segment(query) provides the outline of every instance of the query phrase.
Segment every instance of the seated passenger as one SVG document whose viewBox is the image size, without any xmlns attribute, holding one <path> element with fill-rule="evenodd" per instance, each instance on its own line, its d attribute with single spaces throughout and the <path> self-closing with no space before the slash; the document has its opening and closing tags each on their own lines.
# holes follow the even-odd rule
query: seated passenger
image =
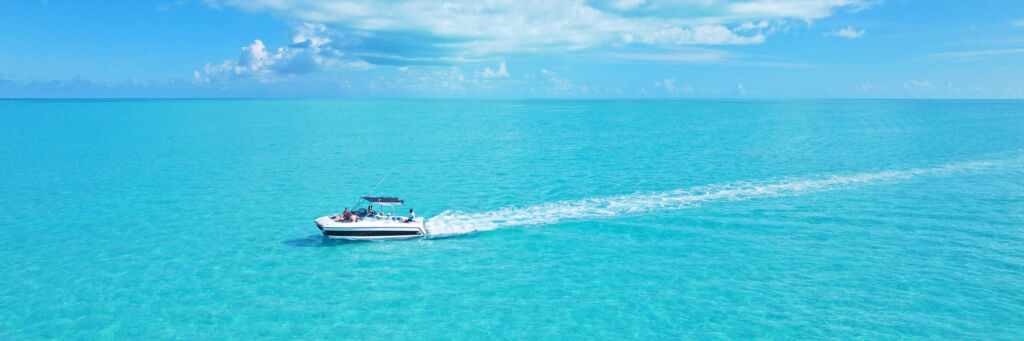
<svg viewBox="0 0 1024 341">
<path fill-rule="evenodd" d="M 334 221 L 345 221 L 350 219 L 351 213 L 348 209 L 347 207 L 346 207 L 342 215 L 335 214 L 330 218 Z"/>
<path fill-rule="evenodd" d="M 342 220 L 347 221 L 354 222 L 358 221 L 359 217 L 358 215 L 346 209 L 346 210 L 343 216 L 342 215 Z"/>
<path fill-rule="evenodd" d="M 404 221 L 407 223 L 415 221 L 415 214 L 413 211 L 413 209 L 410 209 L 409 212 L 409 218 L 406 220 Z"/>
</svg>

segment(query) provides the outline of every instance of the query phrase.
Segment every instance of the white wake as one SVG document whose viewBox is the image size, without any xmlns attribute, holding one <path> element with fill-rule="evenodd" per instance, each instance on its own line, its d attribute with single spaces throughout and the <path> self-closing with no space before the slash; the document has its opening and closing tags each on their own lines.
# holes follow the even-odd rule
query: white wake
<svg viewBox="0 0 1024 341">
<path fill-rule="evenodd" d="M 876 184 L 922 176 L 935 176 L 952 175 L 983 170 L 1022 160 L 1019 155 L 1014 158 L 985 161 L 975 161 L 952 163 L 934 167 L 894 171 L 870 172 L 847 175 L 830 175 L 801 178 L 789 178 L 752 182 L 739 182 L 657 192 L 649 192 L 575 200 L 561 201 L 526 207 L 508 207 L 486 212 L 468 213 L 452 211 L 446 211 L 426 221 L 427 236 L 444 236 L 509 227 L 549 224 L 567 220 L 591 219 L 667 210 L 681 209 L 708 202 L 736 201 L 760 198 L 798 195 L 804 193 L 837 190 L 860 185 Z"/>
</svg>

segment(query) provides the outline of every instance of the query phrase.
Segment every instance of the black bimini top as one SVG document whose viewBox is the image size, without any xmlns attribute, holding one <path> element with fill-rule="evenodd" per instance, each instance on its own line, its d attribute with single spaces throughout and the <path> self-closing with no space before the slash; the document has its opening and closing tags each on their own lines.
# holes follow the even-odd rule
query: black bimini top
<svg viewBox="0 0 1024 341">
<path fill-rule="evenodd" d="M 372 203 L 384 204 L 388 204 L 392 205 L 397 204 L 403 204 L 404 201 L 396 197 L 375 197 L 365 196 L 361 198 Z"/>
</svg>

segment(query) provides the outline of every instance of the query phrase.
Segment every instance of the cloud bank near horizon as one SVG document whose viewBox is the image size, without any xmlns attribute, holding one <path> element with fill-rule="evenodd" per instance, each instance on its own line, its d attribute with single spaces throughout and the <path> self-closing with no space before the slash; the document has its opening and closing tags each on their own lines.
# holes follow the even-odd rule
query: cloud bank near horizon
<svg viewBox="0 0 1024 341">
<path fill-rule="evenodd" d="M 957 2 L 858 0 L 638 0 L 510 1 L 502 0 L 429 2 L 422 0 L 390 0 L 358 2 L 347 0 L 174 0 L 172 5 L 160 2 L 15 2 L 8 5 L 9 20 L 0 20 L 0 28 L 14 33 L 0 38 L 6 48 L 0 52 L 0 97 L 260 97 L 605 98 L 1024 98 L 1024 67 L 1018 61 L 1024 54 L 1024 26 L 1020 14 L 1024 4 L 1016 0 L 998 0 L 973 7 Z M 46 23 L 37 18 L 59 18 Z"/>
<path fill-rule="evenodd" d="M 210 82 L 244 79 L 274 82 L 321 70 L 368 69 L 378 65 L 412 66 L 427 65 L 447 66 L 497 60 L 505 56 L 520 54 L 545 55 L 596 50 L 625 51 L 638 48 L 655 50 L 642 54 L 650 60 L 652 55 L 679 56 L 679 49 L 691 46 L 757 45 L 792 26 L 829 17 L 838 11 L 856 12 L 870 7 L 874 2 L 863 0 L 751 0 L 741 1 L 707 0 L 666 1 L 650 0 L 547 1 L 539 0 L 512 1 L 506 0 L 476 1 L 458 0 L 441 3 L 422 0 L 383 1 L 242 0 L 207 0 L 215 8 L 236 8 L 248 12 L 267 13 L 295 23 L 292 44 L 268 49 L 258 37 L 248 46 L 242 47 L 242 55 L 236 60 L 209 63 L 193 74 L 197 81 Z M 627 58 L 634 53 L 605 54 Z"/>
</svg>

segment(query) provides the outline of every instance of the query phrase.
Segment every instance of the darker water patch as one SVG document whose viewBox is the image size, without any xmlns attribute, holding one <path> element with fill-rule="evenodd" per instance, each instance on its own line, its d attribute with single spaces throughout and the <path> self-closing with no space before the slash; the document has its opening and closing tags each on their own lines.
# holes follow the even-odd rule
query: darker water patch
<svg viewBox="0 0 1024 341">
<path fill-rule="evenodd" d="M 333 240 L 321 234 L 316 234 L 302 238 L 287 240 L 283 242 L 286 245 L 296 247 L 312 247 L 329 246 L 338 242 L 345 242 L 338 240 Z"/>
</svg>

